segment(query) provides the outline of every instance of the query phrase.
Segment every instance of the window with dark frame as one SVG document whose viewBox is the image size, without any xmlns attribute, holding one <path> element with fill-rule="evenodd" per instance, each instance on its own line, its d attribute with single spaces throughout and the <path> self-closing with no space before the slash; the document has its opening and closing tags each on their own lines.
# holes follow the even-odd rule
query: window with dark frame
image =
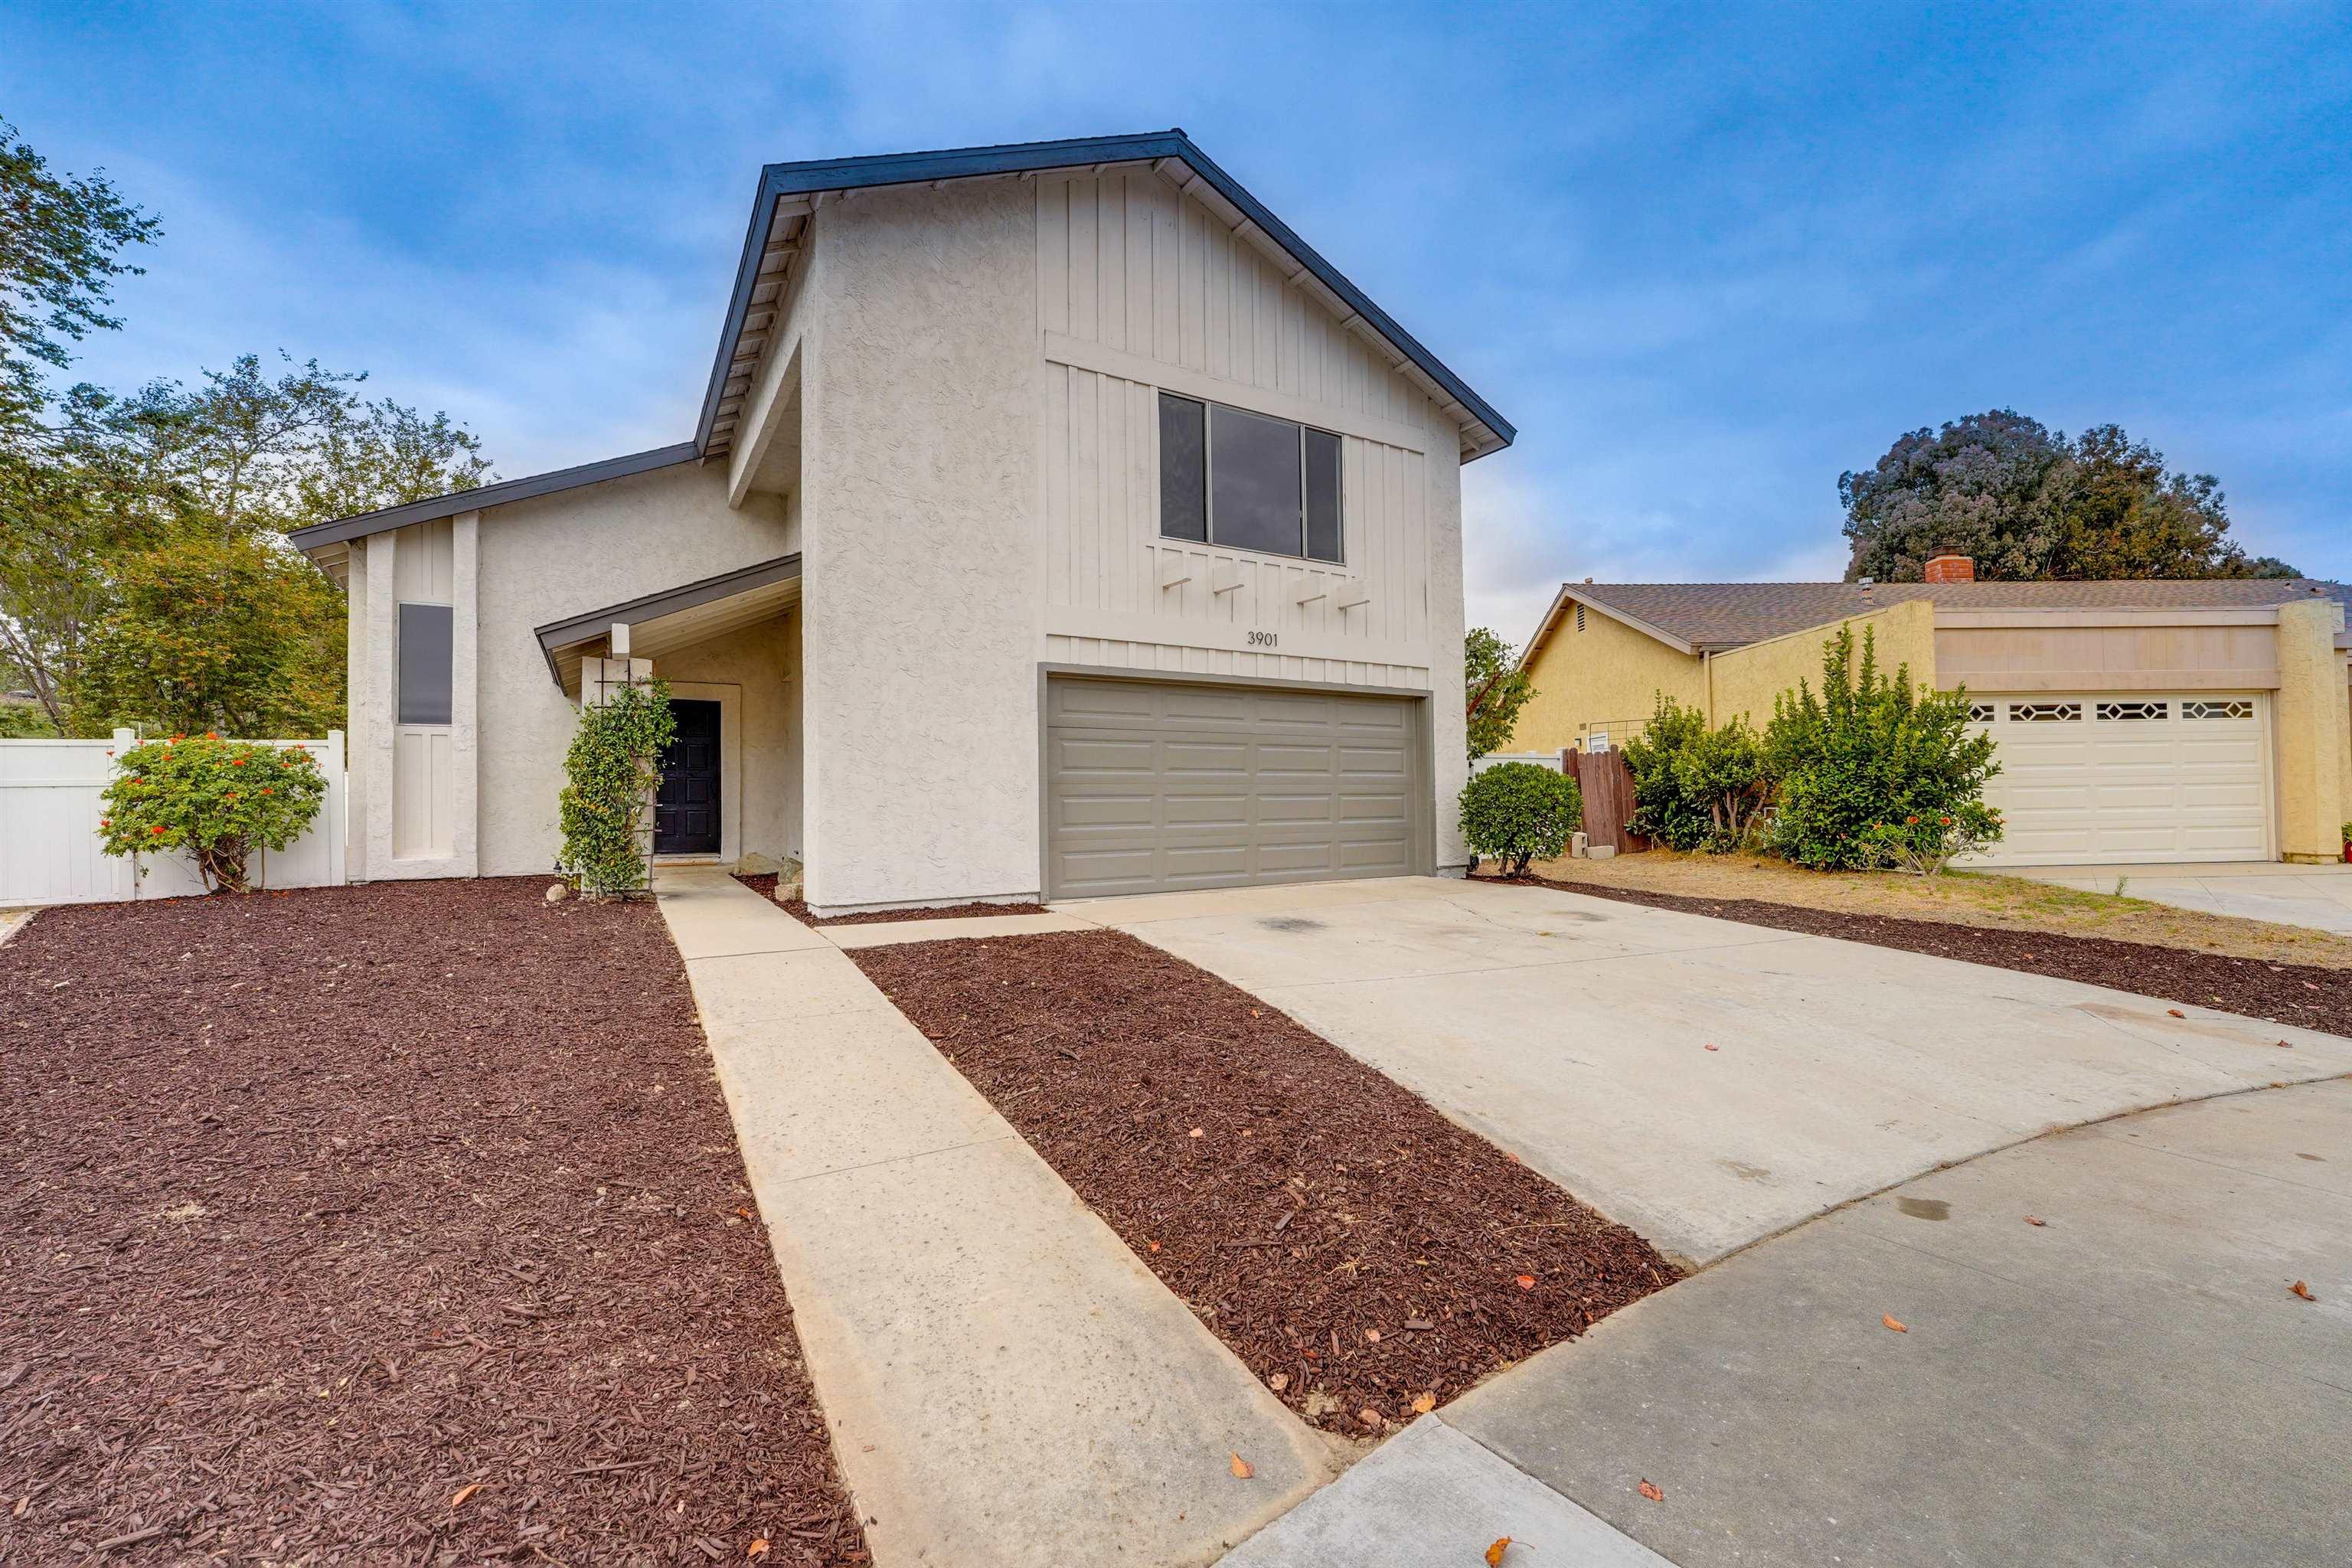
<svg viewBox="0 0 2352 1568">
<path fill-rule="evenodd" d="M 450 605 L 404 602 L 397 606 L 397 722 L 405 725 L 446 725 L 452 721 L 453 667 L 453 611 Z"/>
<path fill-rule="evenodd" d="M 1344 563 L 1339 437 L 1313 427 L 1164 392 L 1159 398 L 1160 448 L 1160 536 L 1336 563 Z"/>
</svg>

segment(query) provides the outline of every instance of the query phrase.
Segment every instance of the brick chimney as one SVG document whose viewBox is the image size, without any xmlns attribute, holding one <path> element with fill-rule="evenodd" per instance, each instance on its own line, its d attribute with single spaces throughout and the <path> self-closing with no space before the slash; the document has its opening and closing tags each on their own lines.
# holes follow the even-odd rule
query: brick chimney
<svg viewBox="0 0 2352 1568">
<path fill-rule="evenodd" d="M 1974 565 L 1972 556 L 1950 552 L 1938 552 L 1926 562 L 1923 574 L 1924 581 L 1929 584 L 1970 582 L 1975 580 Z"/>
</svg>

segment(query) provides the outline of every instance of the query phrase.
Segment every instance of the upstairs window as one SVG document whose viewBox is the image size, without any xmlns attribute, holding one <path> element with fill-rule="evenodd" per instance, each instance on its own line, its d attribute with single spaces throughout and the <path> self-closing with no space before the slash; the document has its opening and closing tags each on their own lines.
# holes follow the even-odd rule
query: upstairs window
<svg viewBox="0 0 2352 1568">
<path fill-rule="evenodd" d="M 1160 446 L 1160 532 L 1163 537 L 1337 563 L 1344 560 L 1341 522 L 1339 437 L 1327 431 L 1162 392 L 1159 403 Z"/>
</svg>

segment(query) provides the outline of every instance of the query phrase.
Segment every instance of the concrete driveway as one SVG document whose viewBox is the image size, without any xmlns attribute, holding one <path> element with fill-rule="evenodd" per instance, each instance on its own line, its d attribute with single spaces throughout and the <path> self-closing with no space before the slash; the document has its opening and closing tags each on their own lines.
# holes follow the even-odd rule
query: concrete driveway
<svg viewBox="0 0 2352 1568">
<path fill-rule="evenodd" d="M 2160 1001 L 2043 977 L 1556 891 L 1428 878 L 1113 899 L 1061 906 L 1088 920 L 1125 930 L 1261 995 L 1677 1257 L 1704 1264 L 1845 1203 L 1935 1169 L 2044 1132 L 2168 1102 L 2352 1072 L 2352 1041 L 2180 1004 L 2181 1018 Z"/>
<path fill-rule="evenodd" d="M 2012 868 L 2007 874 L 2091 892 L 2114 893 L 2120 882 L 2126 896 L 2206 912 L 2305 927 L 2352 936 L 2352 864 L 2315 865 L 2257 862 L 2244 863 L 2156 865 L 2126 867 L 2057 867 Z"/>
</svg>

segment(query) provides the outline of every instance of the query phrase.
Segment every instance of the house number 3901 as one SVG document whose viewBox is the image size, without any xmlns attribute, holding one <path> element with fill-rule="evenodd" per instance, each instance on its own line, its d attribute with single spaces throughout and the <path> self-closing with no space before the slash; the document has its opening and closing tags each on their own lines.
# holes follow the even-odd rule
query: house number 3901
<svg viewBox="0 0 2352 1568">
<path fill-rule="evenodd" d="M 1278 645 L 1278 634 L 1269 631 L 1253 630 L 1248 633 L 1248 641 L 1251 646 L 1271 647 Z"/>
</svg>

